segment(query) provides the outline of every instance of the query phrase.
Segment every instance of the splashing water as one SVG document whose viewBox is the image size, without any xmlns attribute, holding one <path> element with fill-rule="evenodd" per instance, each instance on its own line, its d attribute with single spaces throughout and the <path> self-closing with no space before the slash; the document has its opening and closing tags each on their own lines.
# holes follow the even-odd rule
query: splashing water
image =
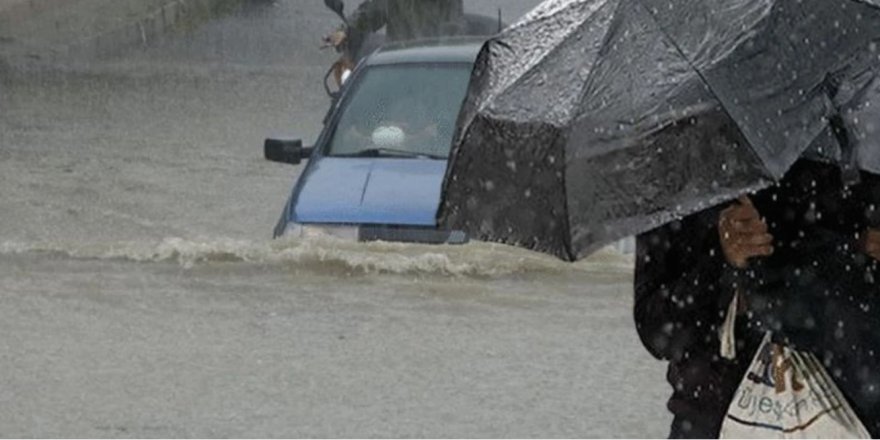
<svg viewBox="0 0 880 440">
<path fill-rule="evenodd" d="M 283 239 L 271 241 L 254 241 L 226 238 L 213 238 L 191 239 L 171 237 L 156 241 L 125 241 L 104 243 L 42 242 L 23 242 L 9 241 L 0 243 L 0 254 L 48 253 L 79 259 L 111 259 L 145 263 L 175 262 L 185 269 L 201 264 L 238 262 L 271 265 L 293 265 L 318 272 L 328 269 L 343 269 L 356 273 L 421 274 L 475 277 L 496 277 L 527 273 L 608 272 L 619 274 L 630 274 L 633 264 L 632 255 L 621 253 L 610 247 L 602 250 L 580 263 L 568 264 L 549 257 L 501 245 L 486 243 L 474 243 L 464 246 L 438 246 L 380 242 L 362 243 L 347 241 L 327 236 L 301 239 Z"/>
</svg>

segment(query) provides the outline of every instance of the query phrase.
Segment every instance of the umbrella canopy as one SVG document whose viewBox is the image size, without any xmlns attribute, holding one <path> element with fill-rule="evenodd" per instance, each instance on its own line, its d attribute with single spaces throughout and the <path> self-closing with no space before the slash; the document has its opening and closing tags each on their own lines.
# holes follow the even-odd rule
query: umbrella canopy
<svg viewBox="0 0 880 440">
<path fill-rule="evenodd" d="M 880 173 L 876 133 L 878 105 L 865 105 L 877 101 L 880 64 L 880 7 L 871 0 L 548 0 L 506 31 L 486 43 L 477 60 L 468 95 L 460 115 L 438 218 L 442 226 L 468 231 L 474 238 L 513 244 L 575 260 L 616 239 L 646 231 L 668 221 L 768 185 L 779 178 L 807 150 L 825 157 L 853 157 L 863 168 Z M 845 154 L 858 139 L 874 146 L 870 154 Z M 830 122 L 835 117 L 852 135 L 841 137 Z"/>
</svg>

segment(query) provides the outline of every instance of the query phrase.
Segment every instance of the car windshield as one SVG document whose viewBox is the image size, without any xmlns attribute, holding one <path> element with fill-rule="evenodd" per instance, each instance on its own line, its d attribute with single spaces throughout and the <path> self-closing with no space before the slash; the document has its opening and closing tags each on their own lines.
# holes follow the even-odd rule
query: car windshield
<svg viewBox="0 0 880 440">
<path fill-rule="evenodd" d="M 471 69 L 471 64 L 444 64 L 391 65 L 368 67 L 358 81 L 352 94 L 346 103 L 329 144 L 328 156 L 378 156 L 401 157 L 426 156 L 445 159 L 448 155 L 457 117 L 466 92 Z"/>
</svg>

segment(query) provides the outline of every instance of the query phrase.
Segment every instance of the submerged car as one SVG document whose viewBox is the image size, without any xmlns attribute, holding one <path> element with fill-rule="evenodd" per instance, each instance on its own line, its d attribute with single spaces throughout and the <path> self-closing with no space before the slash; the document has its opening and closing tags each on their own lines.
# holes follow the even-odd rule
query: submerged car
<svg viewBox="0 0 880 440">
<path fill-rule="evenodd" d="M 430 243 L 465 243 L 468 237 L 463 232 L 438 229 L 435 217 L 441 199 L 441 189 L 458 114 L 465 97 L 474 61 L 484 39 L 448 39 L 387 46 L 365 58 L 350 75 L 336 97 L 314 147 L 304 147 L 301 140 L 265 140 L 265 155 L 268 160 L 297 165 L 301 160 L 309 159 L 293 189 L 274 232 L 274 236 L 324 234 L 367 241 L 375 240 Z"/>
</svg>

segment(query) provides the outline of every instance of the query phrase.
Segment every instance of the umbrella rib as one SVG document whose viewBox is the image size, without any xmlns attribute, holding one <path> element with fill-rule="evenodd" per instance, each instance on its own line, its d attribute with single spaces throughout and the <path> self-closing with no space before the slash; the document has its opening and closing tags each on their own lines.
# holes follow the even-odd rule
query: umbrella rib
<svg viewBox="0 0 880 440">
<path fill-rule="evenodd" d="M 669 34 L 652 13 L 649 8 L 645 5 L 643 0 L 635 0 L 639 5 L 647 14 L 655 24 L 664 37 L 687 63 L 689 67 L 693 70 L 708 87 L 713 96 L 717 99 L 719 103 L 723 103 L 718 95 L 716 94 L 708 80 L 699 69 L 697 69 L 692 60 L 685 53 L 673 38 Z"/>
<path fill-rule="evenodd" d="M 597 53 L 597 55 L 591 64 L 586 78 L 584 82 L 584 86 L 581 91 L 577 101 L 581 103 L 591 86 L 595 75 L 595 69 L 601 58 L 601 54 L 607 46 L 611 37 L 611 30 L 613 26 L 610 22 L 605 31 L 602 42 Z M 612 15 L 612 24 L 618 16 L 618 11 L 622 6 L 623 1 L 618 2 Z M 570 124 L 566 129 L 566 137 L 572 129 Z"/>
<path fill-rule="evenodd" d="M 562 172 L 562 191 L 563 211 L 565 214 L 563 217 L 564 222 L 563 239 L 564 250 L 569 261 L 575 261 L 576 257 L 574 252 L 572 240 L 571 227 L 570 211 L 568 199 L 567 173 Z M 567 162 L 566 148 L 561 148 L 562 160 L 562 165 Z"/>
<path fill-rule="evenodd" d="M 647 14 L 655 24 L 664 37 L 681 56 L 706 86 L 708 91 L 715 97 L 723 111 L 729 118 L 746 140 L 753 144 L 745 130 L 740 125 L 738 120 L 731 115 L 724 102 L 716 92 L 708 79 L 701 70 L 696 67 L 691 59 L 685 53 L 677 43 L 651 12 L 651 10 L 644 4 L 644 0 L 636 0 L 641 8 L 645 10 Z M 852 3 L 857 3 L 865 5 L 870 8 L 874 8 L 880 10 L 880 7 L 870 1 L 862 0 L 851 0 Z M 760 157 L 754 150 L 754 147 L 750 148 L 751 152 Z M 813 138 L 813 141 L 821 134 L 817 132 Z M 774 176 L 771 180 L 778 180 Z"/>
<path fill-rule="evenodd" d="M 581 31 L 583 23 L 573 27 L 573 30 L 564 36 L 558 44 L 535 61 L 521 73 L 517 75 L 515 80 L 507 84 L 499 86 L 489 96 L 497 96 L 506 91 L 519 85 L 527 76 L 538 68 L 544 67 L 541 62 L 559 51 L 564 44 L 569 41 Z M 478 106 L 478 111 L 484 111 L 492 100 L 485 100 Z M 604 4 L 588 15 L 588 19 L 599 12 L 608 2 L 607 0 L 600 0 Z M 603 42 L 599 52 L 604 48 L 608 38 L 607 28 L 603 38 Z M 501 43 L 500 40 L 494 39 L 495 42 Z M 592 67 L 591 69 L 589 79 L 592 75 Z M 595 60 L 592 66 L 593 68 L 597 60 Z M 587 80 L 584 84 L 588 84 Z M 574 9 L 574 6 L 569 7 Z M 619 8 L 619 2 L 617 7 Z"/>
<path fill-rule="evenodd" d="M 880 9 L 880 2 L 877 1 L 879 0 L 852 0 L 855 2 L 864 4 L 870 7 L 872 7 Z"/>
<path fill-rule="evenodd" d="M 570 261 L 576 261 L 576 256 L 573 247 L 571 232 L 571 224 L 569 203 L 567 195 L 568 191 L 567 182 L 567 173 L 563 173 L 563 178 L 562 186 L 563 194 L 565 230 L 570 232 L 564 238 L 565 251 Z M 595 68 L 602 56 L 597 55 L 592 62 L 588 71 L 588 75 L 584 82 L 584 86 L 580 93 L 581 97 L 577 101 L 581 101 L 584 95 L 594 80 Z M 611 31 L 612 26 L 610 22 L 605 29 L 602 42 L 598 50 L 597 54 L 601 54 L 607 46 L 611 36 Z M 568 125 L 562 132 L 560 136 L 568 138 L 572 129 L 572 125 Z M 618 2 L 612 15 L 612 22 L 618 16 L 617 11 L 620 9 L 623 2 Z M 566 149 L 562 147 L 563 164 L 567 163 L 567 158 Z"/>
<path fill-rule="evenodd" d="M 563 217 L 565 224 L 563 231 L 571 231 L 570 209 L 567 194 L 567 176 L 563 172 L 562 181 L 562 189 L 563 211 L 565 214 Z M 540 61 L 557 52 L 564 44 L 559 44 L 546 54 L 537 62 L 524 71 L 522 75 L 518 75 L 516 80 L 500 89 L 498 92 L 512 88 L 519 84 L 527 74 L 531 72 L 538 66 Z M 576 255 L 573 248 L 572 239 L 570 232 L 565 234 L 562 238 L 565 255 L 569 261 L 576 261 Z M 590 66 L 581 94 L 587 89 L 594 78 L 595 65 L 600 61 L 600 56 L 596 56 Z M 597 53 L 602 53 L 606 47 L 610 38 L 610 32 L 611 26 L 609 25 L 605 30 L 602 41 Z M 563 38 L 561 43 L 567 42 L 576 36 L 581 30 L 583 22 L 570 33 Z M 588 16 L 588 18 L 598 14 L 607 3 L 607 1 Z M 565 164 L 567 160 L 565 148 L 561 148 L 561 153 L 563 157 L 561 163 Z M 561 137 L 567 138 L 571 128 L 569 127 L 560 133 Z M 616 11 L 621 7 L 621 1 L 615 5 L 615 10 L 612 14 L 612 17 L 617 17 Z M 485 109 L 486 102 L 482 104 L 481 110 Z"/>
<path fill-rule="evenodd" d="M 707 90 L 712 94 L 718 102 L 722 110 L 728 117 L 737 129 L 743 136 L 751 144 L 747 134 L 742 128 L 737 120 L 729 112 L 721 98 L 716 92 L 706 76 L 696 67 L 692 61 L 651 12 L 651 10 L 645 5 L 643 0 L 635 0 L 639 5 L 647 14 L 655 24 L 663 36 L 687 63 L 689 67 L 693 70 L 706 86 Z M 754 155 L 758 155 L 750 145 L 750 149 Z"/>
</svg>

